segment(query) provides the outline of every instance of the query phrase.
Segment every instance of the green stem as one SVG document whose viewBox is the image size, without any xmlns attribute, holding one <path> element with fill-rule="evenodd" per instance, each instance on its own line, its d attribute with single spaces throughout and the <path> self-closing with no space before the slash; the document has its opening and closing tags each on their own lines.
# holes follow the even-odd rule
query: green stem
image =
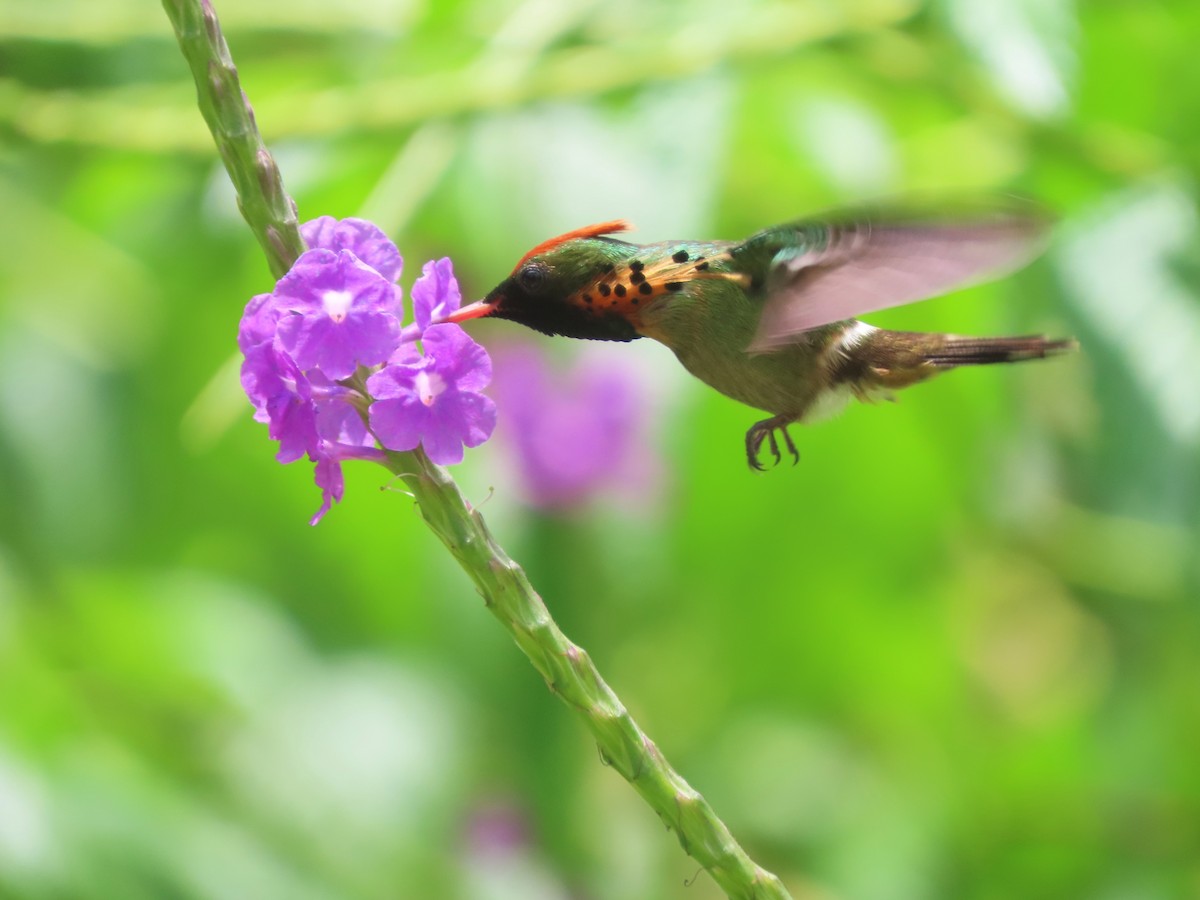
<svg viewBox="0 0 1200 900">
<path fill-rule="evenodd" d="M 447 471 L 418 451 L 388 454 L 385 465 L 408 485 L 429 528 L 441 539 L 475 584 L 485 603 L 545 679 L 551 691 L 580 716 L 598 743 L 605 762 L 622 775 L 677 835 L 683 850 L 699 862 L 730 897 L 748 900 L 782 900 L 789 896 L 779 879 L 752 861 L 703 797 L 675 772 L 602 678 L 587 653 L 561 632 L 523 571 L 493 539 L 480 513 L 466 500 Z M 269 256 L 273 270 L 282 275 L 302 250 L 293 203 L 283 190 L 281 178 L 257 131 L 252 112 L 242 93 L 215 14 L 208 0 L 163 0 L 197 84 L 200 106 L 238 192 L 240 209 Z"/>
<path fill-rule="evenodd" d="M 785 898 L 789 896 L 780 880 L 750 859 L 706 800 L 678 774 L 639 726 L 601 676 L 587 652 L 564 636 L 522 569 L 495 541 L 478 510 L 472 507 L 445 469 L 432 463 L 420 450 L 410 453 L 388 453 L 387 468 L 403 479 L 414 495 L 425 520 L 471 578 L 490 612 L 498 619 L 545 680 L 549 689 L 581 717 L 600 747 L 604 761 L 623 776 L 677 835 L 683 850 L 702 865 L 731 898 Z"/>
<path fill-rule="evenodd" d="M 239 209 L 262 246 L 275 278 L 281 277 L 305 248 L 299 232 L 295 204 L 284 190 L 281 175 L 257 128 L 253 111 L 244 93 L 214 10 L 208 0 L 163 0 L 183 53 L 190 66 L 197 88 L 199 106 L 237 193 Z"/>
</svg>

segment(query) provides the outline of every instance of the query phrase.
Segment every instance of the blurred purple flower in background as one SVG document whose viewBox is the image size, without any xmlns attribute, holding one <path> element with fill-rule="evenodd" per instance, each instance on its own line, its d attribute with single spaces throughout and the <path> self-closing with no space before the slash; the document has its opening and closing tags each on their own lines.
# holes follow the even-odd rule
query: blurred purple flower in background
<svg viewBox="0 0 1200 900">
<path fill-rule="evenodd" d="M 315 479 L 324 499 L 311 524 L 315 524 L 345 492 L 341 462 L 352 458 L 379 460 L 385 458 L 377 443 L 390 450 L 412 450 L 422 444 L 431 460 L 440 464 L 461 462 L 464 446 L 475 447 L 487 440 L 495 425 L 495 405 L 479 392 L 492 377 L 488 353 L 455 324 L 428 326 L 431 318 L 455 310 L 462 301 L 449 258 L 427 263 L 413 290 L 416 321 L 402 330 L 401 289 L 393 283 L 404 266 L 398 249 L 376 226 L 363 220 L 323 217 L 303 225 L 300 232 L 313 248 L 303 254 L 269 294 L 259 294 L 248 302 L 238 332 L 238 344 L 245 357 L 240 374 L 243 387 L 255 408 L 255 420 L 267 422 L 269 436 L 281 444 L 276 458 L 285 464 L 306 457 L 315 463 Z M 363 418 L 368 409 L 374 434 Z M 370 387 L 362 394 L 363 378 Z"/>
<path fill-rule="evenodd" d="M 532 842 L 531 828 L 527 815 L 513 802 L 493 801 L 477 808 L 466 822 L 465 839 L 467 853 L 471 856 L 504 856 L 528 850 Z"/>
<path fill-rule="evenodd" d="M 536 840 L 529 813 L 516 803 L 496 800 L 481 805 L 471 812 L 465 824 L 460 872 L 463 878 L 461 895 L 472 897 L 566 898 L 577 896 L 545 860 L 545 848 Z"/>
<path fill-rule="evenodd" d="M 492 392 L 506 413 L 499 434 L 515 468 L 523 494 L 531 504 L 547 510 L 569 511 L 599 496 L 624 498 L 640 502 L 651 499 L 661 483 L 661 464 L 649 435 L 653 412 L 633 373 L 583 351 L 568 371 L 557 371 L 534 344 L 515 341 L 495 350 L 495 383 Z"/>
</svg>

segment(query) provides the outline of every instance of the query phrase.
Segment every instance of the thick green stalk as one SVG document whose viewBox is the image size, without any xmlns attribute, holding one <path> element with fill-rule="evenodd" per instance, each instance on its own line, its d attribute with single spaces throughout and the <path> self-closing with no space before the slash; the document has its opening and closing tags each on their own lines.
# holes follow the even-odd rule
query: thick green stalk
<svg viewBox="0 0 1200 900">
<path fill-rule="evenodd" d="M 684 851 L 702 865 L 731 898 L 789 898 L 780 880 L 750 859 L 706 800 L 677 773 L 635 721 L 598 671 L 587 652 L 563 635 L 521 567 L 506 554 L 490 533 L 480 513 L 463 496 L 447 470 L 430 462 L 420 450 L 412 453 L 389 453 L 387 467 L 403 479 L 415 496 L 425 521 L 451 552 L 475 584 L 490 612 L 500 621 L 545 680 L 549 688 L 581 717 L 598 744 L 605 762 L 623 776 L 676 834 Z"/>
<path fill-rule="evenodd" d="M 683 850 L 699 862 L 730 897 L 748 900 L 783 900 L 789 896 L 778 878 L 753 863 L 703 797 L 675 772 L 601 677 L 586 651 L 565 638 L 523 571 L 493 539 L 480 513 L 465 499 L 448 472 L 419 451 L 387 454 L 386 466 L 412 490 L 425 521 L 463 567 L 492 612 L 545 679 L 549 688 L 580 716 L 597 741 L 606 762 L 622 775 L 676 833 Z M 281 178 L 256 129 L 252 112 L 241 90 L 214 12 L 207 0 L 163 0 L 199 87 L 200 105 L 238 192 L 242 211 L 280 275 L 303 249 L 296 226 L 294 206 L 283 190 Z"/>
<path fill-rule="evenodd" d="M 266 253 L 271 270 L 276 278 L 281 277 L 305 248 L 298 229 L 298 219 L 294 203 L 284 190 L 281 175 L 258 130 L 253 111 L 244 93 L 214 10 L 208 0 L 164 0 L 163 4 L 175 30 L 182 51 L 190 66 L 197 88 L 199 106 L 237 193 L 239 208 Z"/>
</svg>

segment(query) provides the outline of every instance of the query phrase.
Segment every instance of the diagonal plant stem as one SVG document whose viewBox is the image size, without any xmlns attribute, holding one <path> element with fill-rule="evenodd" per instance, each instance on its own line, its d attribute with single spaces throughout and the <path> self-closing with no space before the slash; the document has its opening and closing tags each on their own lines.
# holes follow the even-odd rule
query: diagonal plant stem
<svg viewBox="0 0 1200 900">
<path fill-rule="evenodd" d="M 388 452 L 385 466 L 404 480 L 415 497 L 423 517 L 470 577 L 490 610 L 545 679 L 550 690 L 579 715 L 600 746 L 604 760 L 624 777 L 676 834 L 683 849 L 707 870 L 729 897 L 750 900 L 785 900 L 790 896 L 779 879 L 756 864 L 739 845 L 705 799 L 672 768 L 597 671 L 588 654 L 561 632 L 524 572 L 493 539 L 480 513 L 467 501 L 445 468 L 432 464 L 421 450 L 405 453 Z M 266 252 L 275 276 L 282 275 L 304 248 L 298 229 L 294 205 L 283 189 L 281 176 L 260 136 L 209 0 L 162 0 L 197 83 L 200 107 L 239 195 L 239 207 Z"/>
<path fill-rule="evenodd" d="M 744 851 L 703 796 L 678 775 L 601 676 L 587 652 L 563 635 L 521 567 L 506 554 L 490 534 L 482 516 L 463 496 L 447 470 L 430 462 L 421 451 L 413 453 L 388 453 L 387 468 L 402 477 L 415 496 L 425 521 L 451 552 L 475 584 L 491 613 L 499 620 L 557 696 L 581 717 L 599 745 L 604 761 L 623 776 L 677 836 L 684 851 L 702 865 L 731 898 L 779 900 L 790 897 L 779 878 L 757 865 Z"/>
<path fill-rule="evenodd" d="M 272 273 L 279 279 L 305 249 L 299 231 L 295 204 L 284 190 L 281 175 L 258 130 L 253 111 L 243 91 L 215 12 L 209 0 L 164 0 L 163 4 L 175 30 L 181 49 L 191 69 L 197 88 L 199 106 L 237 193 L 238 207 L 265 251 Z"/>
</svg>

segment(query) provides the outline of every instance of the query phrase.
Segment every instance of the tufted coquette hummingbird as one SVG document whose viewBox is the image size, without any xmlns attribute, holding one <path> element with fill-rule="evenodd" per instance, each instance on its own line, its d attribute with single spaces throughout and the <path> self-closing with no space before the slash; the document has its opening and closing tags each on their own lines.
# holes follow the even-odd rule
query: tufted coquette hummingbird
<svg viewBox="0 0 1200 900">
<path fill-rule="evenodd" d="M 458 322 L 485 316 L 511 320 L 549 335 L 616 341 L 650 337 L 669 347 L 689 372 L 721 393 L 773 415 L 754 424 L 744 437 L 749 466 L 761 470 L 760 451 L 766 441 L 777 465 L 781 461 L 777 431 L 795 461 L 800 457 L 786 426 L 819 419 L 840 409 L 852 397 L 870 401 L 958 366 L 1018 362 L 1075 349 L 1074 340 L 1048 340 L 1041 336 L 985 338 L 884 330 L 853 318 L 864 313 L 916 301 L 997 276 L 1021 266 L 1039 250 L 1046 229 L 1044 219 L 1021 208 L 996 208 L 959 216 L 847 215 L 780 225 L 759 232 L 744 241 L 677 241 L 640 245 L 611 237 L 632 227 L 622 219 L 585 227 L 543 242 L 522 257 L 511 274 L 480 301 L 457 310 L 441 321 Z"/>
</svg>

